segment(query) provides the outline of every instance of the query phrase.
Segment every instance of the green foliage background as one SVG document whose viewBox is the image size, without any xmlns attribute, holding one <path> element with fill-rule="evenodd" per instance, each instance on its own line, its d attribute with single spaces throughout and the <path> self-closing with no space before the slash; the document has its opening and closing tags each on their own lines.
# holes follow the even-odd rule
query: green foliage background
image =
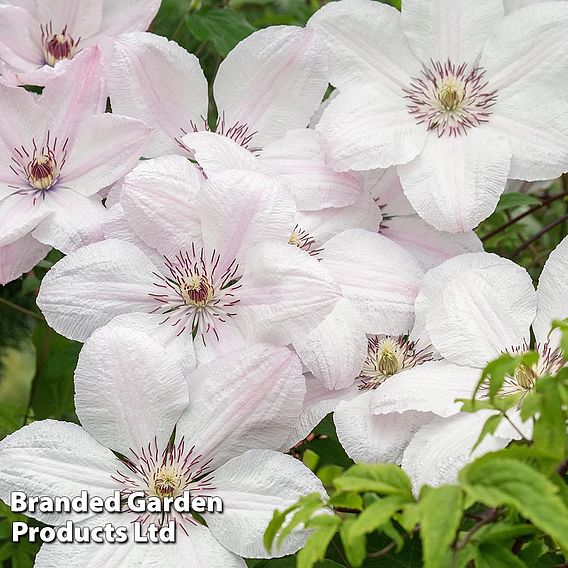
<svg viewBox="0 0 568 568">
<path fill-rule="evenodd" d="M 54 251 L 37 268 L 17 281 L 0 288 L 0 439 L 30 421 L 47 418 L 76 421 L 73 405 L 73 376 L 80 345 L 59 336 L 47 326 L 35 304 L 35 298 L 42 276 L 62 255 Z M 322 3 L 318 0 L 231 0 L 224 2 L 205 0 L 163 0 L 161 8 L 151 28 L 152 32 L 173 39 L 199 58 L 210 84 L 221 61 L 238 42 L 259 28 L 283 24 L 303 26 Z M 512 259 L 527 268 L 536 281 L 550 252 L 568 232 L 568 179 L 560 179 L 535 189 L 526 184 L 520 185 L 518 191 L 504 195 L 496 212 L 477 229 L 487 250 Z M 325 520 L 317 528 L 332 539 L 318 552 L 306 552 L 326 559 L 313 564 L 318 568 L 331 568 L 345 566 L 416 568 L 423 565 L 422 541 L 408 520 L 409 532 L 404 535 L 399 520 L 395 525 L 390 514 L 380 530 L 368 530 L 364 539 L 347 536 L 359 533 L 350 525 L 355 519 Z M 376 513 L 358 516 L 358 522 L 378 523 L 377 517 L 397 504 L 392 493 L 377 490 L 377 485 L 350 487 L 344 473 L 352 464 L 338 442 L 331 417 L 327 417 L 315 430 L 312 437 L 296 449 L 297 456 L 316 472 L 328 487 L 337 489 L 338 508 L 361 510 L 373 507 Z M 416 507 L 428 508 L 430 504 L 445 503 L 442 517 L 432 507 L 430 520 L 422 523 L 423 530 L 431 533 L 432 543 L 425 553 L 430 567 L 443 566 L 442 560 L 436 556 L 444 546 L 441 524 L 456 524 L 446 528 L 445 536 L 462 521 L 464 500 L 472 497 L 463 489 L 449 489 L 422 496 Z M 525 561 L 504 548 L 501 541 L 489 538 L 478 551 L 477 565 L 481 567 L 553 566 L 559 564 L 558 558 L 543 554 L 541 541 L 525 552 Z M 11 542 L 11 523 L 16 517 L 0 503 L 0 560 L 6 568 L 30 568 L 38 549 L 37 545 L 24 542 L 16 545 Z M 250 568 L 292 568 L 296 566 L 296 557 L 279 559 L 247 561 Z M 400 0 L 384 1 L 400 9 Z M 524 529 L 529 535 L 534 533 L 534 525 Z M 414 503 L 406 491 L 407 505 Z M 465 518 L 464 531 L 472 522 Z M 408 483 L 401 472 L 399 482 Z M 520 519 L 515 526 L 526 524 Z M 370 476 L 382 474 L 366 472 Z"/>
</svg>

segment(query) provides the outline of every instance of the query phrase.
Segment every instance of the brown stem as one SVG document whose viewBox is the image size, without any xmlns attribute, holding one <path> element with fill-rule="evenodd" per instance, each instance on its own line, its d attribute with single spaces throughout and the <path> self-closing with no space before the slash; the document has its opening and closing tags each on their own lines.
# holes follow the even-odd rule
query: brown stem
<svg viewBox="0 0 568 568">
<path fill-rule="evenodd" d="M 377 558 L 382 557 L 386 555 L 390 552 L 396 547 L 396 543 L 393 541 L 390 543 L 382 549 L 378 551 L 373 553 L 369 553 L 368 556 L 370 558 Z"/>
<path fill-rule="evenodd" d="M 479 530 L 484 526 L 493 522 L 497 520 L 501 513 L 501 510 L 498 508 L 492 508 L 494 509 L 489 509 L 482 515 L 480 520 L 466 533 L 460 542 L 455 545 L 455 550 L 460 550 L 464 548 L 475 534 Z"/>
<path fill-rule="evenodd" d="M 42 315 L 36 312 L 27 309 L 23 307 L 9 301 L 3 298 L 0 298 L 0 304 L 6 305 L 8 307 L 26 315 L 34 318 L 40 321 L 45 321 Z"/>
<path fill-rule="evenodd" d="M 551 203 L 557 200 L 568 196 L 568 192 L 564 192 L 556 195 L 544 200 L 539 204 L 532 207 L 523 213 L 517 216 L 512 218 L 506 223 L 495 229 L 486 235 L 480 239 L 485 242 L 497 234 L 508 228 L 519 221 L 535 212 L 541 208 L 546 206 Z"/>
<path fill-rule="evenodd" d="M 530 239 L 517 248 L 511 255 L 511 259 L 516 257 L 533 243 L 539 239 L 545 234 L 551 230 L 555 227 L 568 220 L 568 214 L 566 214 L 556 220 L 545 227 Z"/>
</svg>

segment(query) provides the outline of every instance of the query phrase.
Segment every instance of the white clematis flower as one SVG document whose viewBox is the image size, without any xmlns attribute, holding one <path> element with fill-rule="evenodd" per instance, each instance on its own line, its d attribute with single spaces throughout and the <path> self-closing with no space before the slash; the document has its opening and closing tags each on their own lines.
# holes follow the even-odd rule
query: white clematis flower
<svg viewBox="0 0 568 568">
<path fill-rule="evenodd" d="M 554 2 L 517 10 L 504 18 L 502 0 L 405 0 L 401 14 L 390 6 L 369 0 L 344 0 L 328 4 L 317 12 L 308 24 L 319 33 L 330 52 L 331 82 L 340 92 L 327 107 L 318 125 L 331 166 L 340 171 L 385 168 L 396 164 L 406 196 L 420 216 L 439 230 L 461 232 L 474 227 L 494 210 L 508 178 L 531 181 L 554 178 L 562 173 L 568 165 L 568 102 L 562 95 L 568 63 L 568 3 Z"/>
<path fill-rule="evenodd" d="M 83 341 L 96 329 L 122 314 L 152 314 L 139 325 L 165 328 L 171 342 L 181 338 L 192 350 L 194 344 L 200 362 L 247 344 L 255 338 L 285 344 L 310 331 L 331 312 L 341 293 L 331 274 L 316 260 L 287 244 L 294 218 L 294 202 L 282 196 L 276 183 L 265 176 L 253 172 L 227 171 L 204 181 L 199 171 L 183 156 L 168 156 L 143 162 L 124 180 L 120 200 L 129 228 L 143 244 L 141 248 L 125 240 L 111 239 L 83 248 L 59 262 L 44 278 L 37 302 L 52 327 L 65 336 Z"/>
<path fill-rule="evenodd" d="M 0 283 L 5 284 L 30 269 L 45 256 L 52 246 L 66 253 L 103 238 L 101 226 L 104 210 L 99 192 L 130 171 L 138 161 L 151 128 L 140 121 L 104 112 L 106 97 L 101 76 L 101 55 L 96 47 L 83 52 L 70 63 L 65 74 L 53 80 L 39 96 L 20 88 L 0 85 L 0 268 Z"/>
<path fill-rule="evenodd" d="M 531 368 L 520 368 L 515 375 L 506 379 L 502 394 L 528 393 L 541 375 L 555 373 L 566 364 L 559 347 L 557 333 L 549 334 L 552 320 L 568 317 L 568 307 L 565 301 L 567 289 L 565 275 L 568 264 L 568 239 L 565 239 L 550 256 L 545 266 L 536 292 L 526 271 L 512 262 L 487 253 L 470 254 L 452 259 L 427 274 L 416 304 L 417 326 L 427 334 L 433 345 L 448 361 L 481 369 L 490 361 L 504 352 L 519 354 L 529 350 L 532 329 L 536 342 L 534 349 L 541 355 L 538 364 Z M 507 413 L 517 429 L 504 421 L 495 435 L 485 437 L 484 445 L 471 454 L 471 449 L 491 411 L 457 415 L 448 420 L 436 419 L 419 431 L 405 452 L 403 465 L 417 486 L 424 484 L 436 485 L 454 482 L 460 468 L 481 453 L 503 447 L 521 434 L 530 436 L 530 424 L 522 422 L 515 409 Z"/>
<path fill-rule="evenodd" d="M 467 398 L 471 396 L 479 378 L 478 368 L 457 365 L 441 358 L 428 343 L 416 336 L 414 331 L 409 336 L 369 335 L 361 344 L 364 350 L 363 362 L 349 384 L 339 390 L 329 391 L 326 384 L 312 376 L 307 376 L 307 395 L 300 419 L 287 441 L 286 445 L 292 446 L 307 435 L 329 412 L 333 412 L 338 437 L 347 454 L 355 461 L 365 463 L 402 462 L 405 450 L 415 434 L 424 426 L 437 417 L 449 417 L 459 412 L 460 406 L 454 401 L 458 398 Z"/>
<path fill-rule="evenodd" d="M 45 544 L 38 555 L 35 567 L 153 567 L 161 565 L 183 568 L 189 560 L 193 568 L 245 568 L 242 557 L 269 557 L 262 543 L 263 534 L 274 510 L 288 507 L 304 494 L 318 492 L 326 496 L 320 481 L 300 461 L 267 448 L 277 448 L 285 438 L 303 400 L 305 388 L 298 358 L 287 348 L 262 345 L 228 355 L 191 373 L 187 380 L 164 349 L 142 333 L 118 327 L 99 330 L 83 347 L 76 373 L 76 409 L 83 426 L 48 420 L 30 424 L 0 442 L 0 497 L 9 504 L 11 491 L 24 491 L 30 496 L 78 496 L 83 489 L 91 496 L 108 497 L 118 490 L 126 497 L 133 491 L 144 491 L 148 496 L 175 497 L 189 489 L 191 496 L 214 496 L 222 498 L 224 513 L 203 513 L 204 524 L 187 513 L 174 512 L 162 519 L 160 514 L 137 514 L 125 507 L 122 513 L 84 514 L 37 513 L 31 515 L 48 524 L 61 525 L 70 519 L 84 526 L 128 526 L 136 520 L 142 524 L 176 522 L 177 542 L 169 545 L 136 544 L 131 537 L 127 544 Z M 307 535 L 297 529 L 276 553 L 283 555 L 298 551 Z"/>
<path fill-rule="evenodd" d="M 219 118 L 215 131 L 226 136 L 251 151 L 258 150 L 283 137 L 290 130 L 306 127 L 321 102 L 328 85 L 326 55 L 322 45 L 317 42 L 314 31 L 293 26 L 274 26 L 256 32 L 241 42 L 231 51 L 220 65 L 213 87 Z M 109 81 L 110 94 L 113 108 L 142 120 L 156 128 L 152 142 L 147 157 L 182 152 L 178 142 L 184 134 L 194 131 L 208 130 L 208 87 L 198 59 L 173 41 L 147 33 L 133 33 L 124 35 L 115 41 L 112 68 Z"/>
<path fill-rule="evenodd" d="M 56 76 L 66 72 L 69 62 L 84 49 L 102 45 L 105 39 L 116 37 L 126 32 L 146 30 L 159 9 L 161 0 L 1 0 L 0 5 L 0 72 L 4 81 L 12 84 L 29 85 L 45 85 Z"/>
</svg>

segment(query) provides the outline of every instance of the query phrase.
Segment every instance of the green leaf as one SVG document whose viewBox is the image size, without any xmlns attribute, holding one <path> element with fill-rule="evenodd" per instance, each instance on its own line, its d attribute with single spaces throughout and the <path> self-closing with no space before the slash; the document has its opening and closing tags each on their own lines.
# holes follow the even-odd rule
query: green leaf
<svg viewBox="0 0 568 568">
<path fill-rule="evenodd" d="M 319 460 L 319 455 L 315 452 L 309 449 L 307 449 L 304 453 L 302 457 L 303 464 L 311 470 L 315 471 L 317 467 Z"/>
<path fill-rule="evenodd" d="M 327 549 L 332 539 L 336 533 L 341 523 L 341 519 L 333 515 L 321 515 L 310 521 L 309 528 L 314 528 L 315 530 L 310 536 L 306 542 L 305 546 L 299 552 L 297 556 L 297 564 L 298 568 L 312 568 L 316 562 L 324 560 Z"/>
<path fill-rule="evenodd" d="M 530 524 L 522 524 L 512 525 L 501 523 L 500 524 L 494 523 L 481 528 L 475 535 L 473 538 L 478 541 L 491 542 L 497 542 L 511 540 L 536 533 L 537 531 L 536 527 Z"/>
<path fill-rule="evenodd" d="M 516 556 L 508 549 L 500 545 L 492 543 L 481 543 L 478 548 L 476 558 L 476 568 L 526 568 L 526 564 Z"/>
<path fill-rule="evenodd" d="M 356 523 L 356 519 L 347 519 L 340 528 L 340 538 L 348 561 L 353 568 L 359 568 L 363 563 L 366 557 L 366 539 L 365 534 L 359 534 L 355 535 L 352 531 L 353 524 Z"/>
<path fill-rule="evenodd" d="M 464 498 L 462 488 L 455 486 L 443 486 L 435 488 L 424 488 L 419 501 L 419 505 L 421 532 L 420 533 L 423 547 L 424 568 L 439 568 L 446 564 L 449 554 L 450 546 L 454 540 L 463 515 Z"/>
<path fill-rule="evenodd" d="M 498 212 L 518 207 L 532 206 L 540 204 L 540 200 L 529 194 L 509 192 L 502 194 L 496 209 L 497 213 Z"/>
<path fill-rule="evenodd" d="M 340 492 L 332 496 L 329 503 L 332 507 L 339 508 L 359 510 L 359 511 L 363 509 L 363 499 L 358 493 Z"/>
<path fill-rule="evenodd" d="M 494 414 L 487 419 L 478 438 L 471 451 L 473 452 L 479 445 L 488 434 L 494 434 L 500 424 L 504 418 L 503 414 Z"/>
<path fill-rule="evenodd" d="M 376 501 L 366 508 L 350 526 L 350 531 L 349 536 L 354 539 L 378 529 L 387 523 L 397 511 L 401 509 L 402 505 L 407 501 L 396 494 Z"/>
<path fill-rule="evenodd" d="M 342 491 L 369 492 L 376 492 L 380 494 L 391 495 L 401 495 L 406 497 L 408 501 L 412 501 L 411 484 L 407 475 L 402 471 L 400 467 L 393 464 L 377 464 L 371 465 L 361 464 L 357 464 L 348 469 L 342 476 L 335 479 L 334 483 L 336 488 Z"/>
<path fill-rule="evenodd" d="M 332 485 L 334 479 L 343 473 L 344 468 L 337 465 L 329 464 L 323 466 L 318 469 L 317 474 L 318 477 L 327 488 Z"/>
<path fill-rule="evenodd" d="M 223 9 L 217 8 L 213 8 L 198 12 L 187 17 L 186 24 L 189 29 L 196 39 L 203 41 L 211 41 L 221 56 L 225 57 L 239 42 L 249 36 L 256 28 L 250 24 L 244 15 L 227 8 Z"/>
<path fill-rule="evenodd" d="M 296 511 L 292 518 L 284 527 L 278 537 L 276 548 L 280 547 L 287 537 L 291 534 L 293 530 L 301 525 L 307 525 L 309 521 L 315 513 L 322 510 L 323 503 L 319 494 L 313 494 L 313 498 L 310 502 L 304 503 L 300 509 Z M 318 495 L 319 499 L 314 498 Z"/>
<path fill-rule="evenodd" d="M 559 496 L 557 487 L 542 474 L 530 466 L 512 459 L 493 456 L 489 453 L 462 469 L 459 477 L 466 491 L 475 499 L 491 507 L 507 506 L 512 507 L 559 543 L 562 548 L 568 549 L 568 508 Z"/>
</svg>

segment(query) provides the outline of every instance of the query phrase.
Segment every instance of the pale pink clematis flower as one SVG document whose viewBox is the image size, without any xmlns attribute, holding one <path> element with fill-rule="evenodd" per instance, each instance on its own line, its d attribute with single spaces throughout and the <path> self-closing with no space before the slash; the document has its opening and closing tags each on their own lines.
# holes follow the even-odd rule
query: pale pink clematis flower
<svg viewBox="0 0 568 568">
<path fill-rule="evenodd" d="M 482 248 L 479 240 L 472 232 L 460 234 L 441 233 L 420 219 L 412 210 L 402 192 L 395 170 L 362 173 L 348 172 L 353 186 L 358 187 L 360 195 L 352 204 L 334 208 L 330 204 L 341 192 L 340 183 L 323 183 L 318 191 L 294 183 L 294 170 L 287 172 L 290 162 L 285 159 L 273 157 L 267 149 L 257 158 L 226 137 L 204 132 L 188 134 L 182 139 L 185 145 L 193 150 L 195 158 L 206 174 L 211 175 L 227 167 L 277 173 L 283 188 L 295 202 L 298 209 L 289 242 L 317 259 L 333 273 L 343 292 L 343 297 L 324 321 L 306 336 L 294 341 L 294 346 L 308 369 L 330 389 L 341 389 L 352 384 L 361 369 L 366 354 L 366 333 L 406 333 L 412 324 L 414 301 L 420 285 L 423 271 L 453 256 Z M 419 238 L 412 237 L 418 230 Z"/>
<path fill-rule="evenodd" d="M 568 317 L 568 307 L 565 300 L 567 289 L 565 276 L 568 265 L 568 239 L 565 239 L 551 254 L 546 263 L 536 293 L 527 271 L 508 260 L 486 253 L 464 255 L 450 260 L 428 273 L 416 303 L 417 327 L 423 330 L 437 351 L 454 364 L 478 368 L 481 376 L 481 370 L 489 361 L 506 352 L 517 355 L 529 350 L 532 329 L 536 342 L 534 349 L 541 355 L 538 364 L 531 368 L 521 368 L 514 376 L 506 378 L 502 394 L 529 393 L 540 376 L 556 372 L 566 364 L 559 346 L 557 331 L 550 335 L 551 321 Z M 405 452 L 402 464 L 418 487 L 423 484 L 437 485 L 454 482 L 460 468 L 480 453 L 504 447 L 512 440 L 520 437 L 519 432 L 530 437 L 531 423 L 522 423 L 517 411 L 513 409 L 508 412 L 509 419 L 516 425 L 517 430 L 504 421 L 495 435 L 486 437 L 484 449 L 471 456 L 471 449 L 481 433 L 481 429 L 491 412 L 461 413 L 446 419 L 436 418 L 417 433 Z"/>
<path fill-rule="evenodd" d="M 146 30 L 159 9 L 161 0 L 0 0 L 0 70 L 3 80 L 13 84 L 26 85 L 45 85 L 52 79 L 66 70 L 70 60 L 86 48 L 102 45 L 104 40 L 128 32 Z"/>
<path fill-rule="evenodd" d="M 328 86 L 326 55 L 322 45 L 317 42 L 314 31 L 291 26 L 274 26 L 256 32 L 238 44 L 227 56 L 219 67 L 213 86 L 219 119 L 215 131 L 226 136 L 252 151 L 260 150 L 269 143 L 280 139 L 290 130 L 306 127 L 319 106 Z M 111 100 L 114 109 L 138 118 L 155 127 L 153 143 L 148 150 L 148 157 L 183 151 L 178 142 L 184 134 L 194 131 L 208 130 L 208 87 L 198 59 L 173 41 L 147 33 L 125 34 L 115 42 L 109 84 Z"/>
<path fill-rule="evenodd" d="M 328 85 L 326 54 L 316 39 L 313 31 L 290 26 L 274 26 L 254 33 L 237 45 L 220 65 L 213 86 L 218 118 L 214 131 L 223 139 L 216 143 L 210 138 L 208 172 L 236 168 L 235 161 L 250 161 L 251 169 L 278 176 L 295 198 L 300 209 L 318 206 L 339 207 L 352 204 L 361 193 L 358 173 L 334 172 L 327 164 L 316 132 L 305 127 L 319 107 Z M 184 138 L 187 133 L 208 131 L 208 86 L 197 58 L 172 41 L 151 34 L 133 33 L 121 37 L 115 42 L 109 92 L 114 110 L 143 120 L 156 128 L 147 157 L 173 153 L 187 154 L 192 149 L 190 137 Z M 237 149 L 229 147 L 232 140 Z"/>
<path fill-rule="evenodd" d="M 330 391 L 323 382 L 312 375 L 307 376 L 307 392 L 301 416 L 284 447 L 291 447 L 304 438 L 328 413 L 332 412 L 338 437 L 347 454 L 356 462 L 369 463 L 401 463 L 408 445 L 419 430 L 438 416 L 443 418 L 457 414 L 462 406 L 454 401 L 458 398 L 467 398 L 471 396 L 479 378 L 479 369 L 454 364 L 440 357 L 432 346 L 415 335 L 414 330 L 409 334 L 395 336 L 382 334 L 368 335 L 362 343 L 364 350 L 364 358 L 358 373 L 351 380 L 351 384 L 341 389 Z"/>
<path fill-rule="evenodd" d="M 110 185 L 135 166 L 151 128 L 139 121 L 117 115 L 105 114 L 105 93 L 102 88 L 100 54 L 96 47 L 83 52 L 68 68 L 65 74 L 53 80 L 40 97 L 17 87 L 0 86 L 0 260 L 0 283 L 6 283 L 31 268 L 44 257 L 52 246 L 65 253 L 102 238 L 101 220 L 105 209 L 97 192 Z"/>
<path fill-rule="evenodd" d="M 557 177 L 568 166 L 568 101 L 562 96 L 568 63 L 568 3 L 554 2 L 517 10 L 504 18 L 502 0 L 405 0 L 401 14 L 390 6 L 369 0 L 344 0 L 327 4 L 315 14 L 308 25 L 320 34 L 330 53 L 330 78 L 339 93 L 330 103 L 317 126 L 331 165 L 339 171 L 384 168 L 396 165 L 407 198 L 420 216 L 439 230 L 461 232 L 474 227 L 494 210 L 508 178 L 532 181 Z"/>
<path fill-rule="evenodd" d="M 329 314 L 340 297 L 340 290 L 330 273 L 314 258 L 287 244 L 295 214 L 293 202 L 282 195 L 277 184 L 266 176 L 253 172 L 227 171 L 204 180 L 200 172 L 183 156 L 167 156 L 145 161 L 126 177 L 120 193 L 120 202 L 127 226 L 124 234 L 135 232 L 135 237 L 113 238 L 81 249 L 56 264 L 43 281 L 37 302 L 51 326 L 65 336 L 83 341 L 99 327 L 124 314 L 151 314 L 144 320 L 168 332 L 172 342 L 183 341 L 191 352 L 195 346 L 200 362 L 258 339 L 286 344 L 312 329 Z"/>
<path fill-rule="evenodd" d="M 263 546 L 262 537 L 275 509 L 285 509 L 305 494 L 317 492 L 326 497 L 321 481 L 299 461 L 278 451 L 301 407 L 306 388 L 299 360 L 289 348 L 257 345 L 226 355 L 186 376 L 163 349 L 145 334 L 122 327 L 105 328 L 97 331 L 83 347 L 75 375 L 76 409 L 82 425 L 46 420 L 28 425 L 0 442 L 0 497 L 9 504 L 11 491 L 21 490 L 32 496 L 78 496 L 83 489 L 91 496 L 106 497 L 119 490 L 125 497 L 134 490 L 163 498 L 177 496 L 189 489 L 191 497 L 214 496 L 223 500 L 223 513 L 204 513 L 200 522 L 189 513 L 139 514 L 125 508 L 122 513 L 83 514 L 36 513 L 31 515 L 48 524 L 62 525 L 69 519 L 84 527 L 104 526 L 107 522 L 128 527 L 134 522 L 163 524 L 175 521 L 177 542 L 169 545 L 136 544 L 131 537 L 126 544 L 44 544 L 36 560 L 36 568 L 90 566 L 116 568 L 168 566 L 181 568 L 189 562 L 192 568 L 246 568 L 243 557 L 264 558 L 272 556 Z M 293 554 L 304 544 L 307 534 L 297 529 L 273 555 Z"/>
</svg>

